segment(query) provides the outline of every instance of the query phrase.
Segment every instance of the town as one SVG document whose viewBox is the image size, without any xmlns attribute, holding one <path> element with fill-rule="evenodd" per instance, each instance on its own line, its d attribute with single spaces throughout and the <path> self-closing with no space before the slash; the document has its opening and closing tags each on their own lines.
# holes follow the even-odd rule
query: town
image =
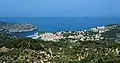
<svg viewBox="0 0 120 63">
<path fill-rule="evenodd" d="M 59 41 L 61 39 L 77 39 L 74 41 L 78 41 L 76 40 L 78 39 L 82 41 L 93 41 L 102 40 L 105 38 L 102 36 L 102 32 L 103 33 L 109 30 L 110 29 L 108 29 L 104 26 L 100 27 L 92 28 L 90 30 L 76 31 L 62 31 L 54 33 L 48 32 L 40 33 L 36 33 L 33 35 L 28 36 L 26 37 L 30 37 L 34 39 L 41 39 L 45 41 Z"/>
</svg>

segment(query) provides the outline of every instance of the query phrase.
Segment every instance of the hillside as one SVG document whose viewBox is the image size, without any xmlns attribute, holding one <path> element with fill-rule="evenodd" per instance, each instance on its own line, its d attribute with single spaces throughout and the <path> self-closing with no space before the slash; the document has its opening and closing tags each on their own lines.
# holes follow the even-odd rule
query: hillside
<svg viewBox="0 0 120 63">
<path fill-rule="evenodd" d="M 83 42 L 79 41 L 75 43 L 56 42 L 45 41 L 39 40 L 35 40 L 28 38 L 22 38 L 20 39 L 15 39 L 11 40 L 6 43 L 2 44 L 0 47 L 1 47 L 0 52 L 0 62 L 3 63 L 3 62 L 7 63 L 11 62 L 9 63 L 29 63 L 31 62 L 36 63 L 34 62 L 41 63 L 39 62 L 44 63 L 65 63 L 63 62 L 68 63 L 86 63 L 84 62 L 93 63 L 119 63 L 120 59 L 120 45 L 119 43 L 111 42 L 101 42 L 97 41 L 99 42 L 91 41 L 85 41 Z"/>
<path fill-rule="evenodd" d="M 105 26 L 105 28 L 103 29 L 102 27 L 102 30 L 104 30 L 108 30 L 101 34 L 106 38 L 104 38 L 105 40 L 102 39 L 102 40 L 91 41 L 91 40 L 82 41 L 78 39 L 76 42 L 72 42 L 72 40 L 76 40 L 71 38 L 61 39 L 62 40 L 55 42 L 57 41 L 52 41 L 36 40 L 31 38 L 19 37 L 12 35 L 11 33 L 3 32 L 0 33 L 0 41 L 1 39 L 0 48 L 0 63 L 119 63 L 120 61 L 120 45 L 119 40 L 117 41 L 116 39 L 119 39 L 119 29 L 120 25 L 108 25 L 110 26 Z M 89 35 L 87 34 L 86 36 L 97 34 L 100 33 L 98 31 L 98 29 L 99 29 L 100 32 L 101 29 L 98 28 L 92 28 L 88 31 L 86 32 L 90 34 Z M 72 34 L 70 33 L 64 36 L 75 35 L 76 32 L 72 32 Z M 95 34 L 96 30 L 97 29 L 97 32 Z M 90 33 L 91 31 L 92 30 L 92 33 Z M 113 37 L 114 39 L 114 40 L 112 39 Z M 93 32 L 94 31 L 94 34 Z M 111 35 L 112 34 L 114 35 Z"/>
</svg>

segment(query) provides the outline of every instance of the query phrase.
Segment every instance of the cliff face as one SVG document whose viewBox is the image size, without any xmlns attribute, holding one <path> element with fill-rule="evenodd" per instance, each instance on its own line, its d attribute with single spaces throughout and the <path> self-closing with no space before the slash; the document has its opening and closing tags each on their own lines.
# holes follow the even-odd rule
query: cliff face
<svg viewBox="0 0 120 63">
<path fill-rule="evenodd" d="M 10 32 L 25 32 L 32 31 L 38 28 L 37 27 L 37 26 L 30 24 L 16 24 L 6 23 L 2 21 L 0 21 L 0 29 L 5 29 L 9 31 Z"/>
</svg>

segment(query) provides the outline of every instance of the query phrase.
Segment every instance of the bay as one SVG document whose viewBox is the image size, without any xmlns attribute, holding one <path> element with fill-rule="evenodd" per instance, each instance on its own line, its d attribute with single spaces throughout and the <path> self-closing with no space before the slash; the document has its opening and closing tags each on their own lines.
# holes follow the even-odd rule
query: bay
<svg viewBox="0 0 120 63">
<path fill-rule="evenodd" d="M 77 17 L 1 17 L 0 20 L 10 23 L 19 23 L 23 24 L 30 23 L 35 25 L 39 27 L 39 29 L 31 32 L 26 32 L 22 34 L 29 35 L 34 34 L 34 33 L 42 31 L 52 32 L 63 31 L 78 30 L 84 30 L 89 29 L 93 27 L 102 26 L 110 24 L 120 24 L 120 18 L 118 17 L 79 17 L 81 18 Z"/>
</svg>

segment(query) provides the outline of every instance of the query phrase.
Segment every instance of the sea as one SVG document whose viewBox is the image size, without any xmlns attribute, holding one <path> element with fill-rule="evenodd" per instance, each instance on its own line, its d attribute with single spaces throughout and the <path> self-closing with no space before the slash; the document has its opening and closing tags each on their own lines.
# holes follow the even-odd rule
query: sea
<svg viewBox="0 0 120 63">
<path fill-rule="evenodd" d="M 120 24 L 120 17 L 0 17 L 0 20 L 5 22 L 12 23 L 16 23 L 25 24 L 30 23 L 35 25 L 39 27 L 37 30 L 31 32 L 27 32 L 21 33 L 19 34 L 23 34 L 27 36 L 27 35 L 31 35 L 37 32 L 45 31 L 46 32 L 54 32 L 65 31 L 69 31 L 73 30 L 71 31 L 80 30 L 86 30 L 94 27 L 103 26 L 111 24 Z"/>
</svg>

